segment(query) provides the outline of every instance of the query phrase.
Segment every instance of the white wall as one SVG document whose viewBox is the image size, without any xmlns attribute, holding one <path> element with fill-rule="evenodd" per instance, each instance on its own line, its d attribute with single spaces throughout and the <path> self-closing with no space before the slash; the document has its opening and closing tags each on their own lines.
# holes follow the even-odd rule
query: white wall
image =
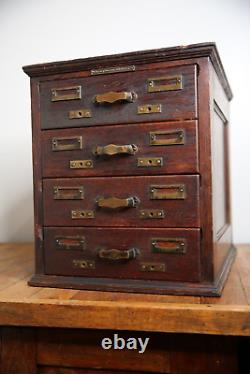
<svg viewBox="0 0 250 374">
<path fill-rule="evenodd" d="M 249 120 L 250 94 L 250 0 L 211 0 L 207 1 L 195 0 L 122 0 L 81 0 L 0 0 L 0 125 L 1 129 L 0 144 L 0 241 L 28 241 L 33 239 L 32 169 L 29 79 L 21 70 L 22 65 L 44 62 L 65 60 L 107 54 L 211 41 L 216 42 L 229 80 L 234 93 L 231 111 L 231 168 L 234 242 L 238 243 L 250 242 L 250 180 L 249 176 L 250 144 L 250 125 Z"/>
</svg>

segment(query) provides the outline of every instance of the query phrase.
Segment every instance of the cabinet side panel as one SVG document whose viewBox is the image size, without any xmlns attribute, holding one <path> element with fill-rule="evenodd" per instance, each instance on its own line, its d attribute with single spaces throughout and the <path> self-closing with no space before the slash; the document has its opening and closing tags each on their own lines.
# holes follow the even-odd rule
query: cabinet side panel
<svg viewBox="0 0 250 374">
<path fill-rule="evenodd" d="M 210 71 L 212 84 L 211 107 L 211 117 L 212 161 L 212 185 L 213 207 L 213 230 L 214 252 L 214 271 L 215 279 L 219 276 L 221 272 L 232 243 L 231 233 L 230 200 L 229 156 L 228 142 L 229 134 L 229 103 L 218 78 L 212 66 L 210 66 Z"/>
<path fill-rule="evenodd" d="M 35 79 L 31 79 L 31 86 L 32 120 L 32 135 L 33 157 L 33 183 L 34 205 L 34 224 L 35 246 L 35 271 L 38 275 L 44 273 L 43 248 L 43 230 L 42 223 L 43 225 L 42 208 L 42 166 L 41 162 L 42 158 L 41 149 L 40 111 L 39 98 L 39 82 Z"/>
</svg>

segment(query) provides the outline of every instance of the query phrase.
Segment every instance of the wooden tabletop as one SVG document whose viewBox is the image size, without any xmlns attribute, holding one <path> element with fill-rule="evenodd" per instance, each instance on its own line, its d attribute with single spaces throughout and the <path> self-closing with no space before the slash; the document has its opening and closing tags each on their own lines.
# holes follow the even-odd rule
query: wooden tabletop
<svg viewBox="0 0 250 374">
<path fill-rule="evenodd" d="M 150 331 L 184 333 L 194 333 L 250 336 L 250 245 L 238 246 L 236 259 L 223 292 L 222 297 L 218 298 L 159 295 L 130 294 L 111 292 L 82 291 L 50 288 L 31 287 L 26 284 L 33 272 L 34 266 L 34 252 L 32 244 L 0 244 L 0 325 L 19 326 L 60 327 Z"/>
</svg>

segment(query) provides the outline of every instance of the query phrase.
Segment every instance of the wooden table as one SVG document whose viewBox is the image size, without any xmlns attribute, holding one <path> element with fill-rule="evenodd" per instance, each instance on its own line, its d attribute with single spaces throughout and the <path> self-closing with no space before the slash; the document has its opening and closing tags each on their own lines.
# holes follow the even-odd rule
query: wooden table
<svg viewBox="0 0 250 374">
<path fill-rule="evenodd" d="M 146 373 L 220 373 L 238 373 L 238 347 L 242 347 L 240 357 L 244 354 L 244 343 L 249 344 L 245 337 L 250 336 L 250 246 L 239 246 L 237 256 L 222 296 L 215 298 L 149 295 L 86 291 L 33 287 L 28 287 L 27 282 L 33 271 L 33 244 L 1 244 L 0 249 L 0 296 L 1 354 L 1 373 L 61 373 L 65 374 L 82 373 Z M 150 341 L 144 354 L 140 354 L 134 350 L 102 350 L 101 341 L 104 337 L 113 337 L 114 333 L 118 333 L 120 337 L 149 337 Z"/>
</svg>

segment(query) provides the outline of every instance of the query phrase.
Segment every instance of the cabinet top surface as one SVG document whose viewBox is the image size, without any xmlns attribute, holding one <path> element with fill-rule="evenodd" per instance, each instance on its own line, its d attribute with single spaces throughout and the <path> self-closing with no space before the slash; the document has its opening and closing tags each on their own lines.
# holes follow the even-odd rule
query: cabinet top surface
<svg viewBox="0 0 250 374">
<path fill-rule="evenodd" d="M 172 61 L 184 59 L 190 59 L 204 57 L 209 57 L 230 100 L 232 97 L 232 92 L 225 73 L 217 48 L 215 43 L 210 42 L 208 43 L 203 43 L 165 48 L 140 51 L 125 53 L 85 58 L 66 61 L 54 62 L 24 66 L 23 69 L 25 73 L 31 77 L 38 77 L 57 74 L 61 74 L 87 70 L 91 70 L 116 67 L 122 67 L 130 65 L 135 65 L 135 69 L 138 65 L 160 62 Z"/>
<path fill-rule="evenodd" d="M 0 294 L 0 325 L 22 326 L 60 327 L 148 331 L 234 335 L 245 335 L 250 336 L 250 266 L 250 246 L 239 246 L 236 260 L 231 271 L 222 296 L 218 298 L 159 295 L 132 294 L 109 292 L 85 291 L 36 287 L 27 286 L 27 281 L 31 276 L 34 270 L 34 252 L 32 244 L 17 244 L 0 244 L 1 289 Z"/>
</svg>

